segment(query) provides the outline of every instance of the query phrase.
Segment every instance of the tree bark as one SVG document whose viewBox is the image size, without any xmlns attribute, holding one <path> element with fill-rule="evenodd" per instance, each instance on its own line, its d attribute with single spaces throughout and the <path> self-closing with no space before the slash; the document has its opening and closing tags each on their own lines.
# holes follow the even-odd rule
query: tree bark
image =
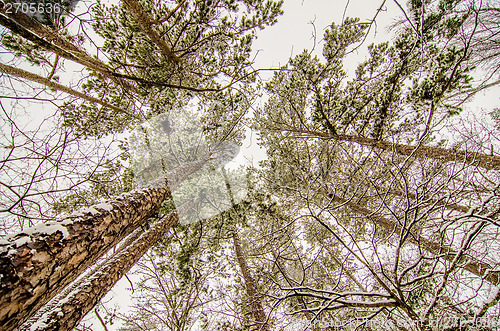
<svg viewBox="0 0 500 331">
<path fill-rule="evenodd" d="M 495 169 L 500 169 L 500 157 L 478 153 L 463 151 L 453 150 L 437 147 L 421 145 L 419 147 L 401 144 L 394 144 L 390 142 L 357 136 L 347 135 L 337 135 L 332 137 L 334 140 L 355 142 L 361 145 L 379 148 L 388 151 L 395 150 L 398 154 L 408 156 L 413 155 L 419 157 L 425 157 L 440 160 L 447 162 L 462 162 L 484 168 L 488 170 Z"/>
<path fill-rule="evenodd" d="M 458 262 L 460 263 L 462 268 L 482 278 L 495 285 L 500 284 L 500 272 L 491 270 L 494 269 L 488 264 L 469 256 L 462 255 Z M 346 205 L 354 211 L 359 213 L 365 216 L 388 231 L 395 231 L 399 233 L 402 231 L 402 227 L 398 223 L 377 214 L 368 209 L 350 201 L 335 196 L 333 200 Z M 453 262 L 458 253 L 451 248 L 432 241 L 416 234 L 411 232 L 408 237 L 409 241 L 419 246 L 423 249 L 435 255 L 439 255 L 449 262 Z"/>
<path fill-rule="evenodd" d="M 60 306 L 65 298 L 82 286 L 85 280 L 91 277 L 110 260 L 130 246 L 143 232 L 140 226 L 135 230 L 120 243 L 120 245 L 114 253 L 107 259 L 91 267 L 77 279 L 69 285 L 61 292 L 58 294 L 42 307 L 30 318 L 26 322 L 20 326 L 18 330 L 30 330 L 33 325 L 36 325 L 37 321 L 42 321 L 45 315 L 49 314 Z"/>
<path fill-rule="evenodd" d="M 126 193 L 104 203 L 92 206 L 68 217 L 29 228 L 0 242 L 0 268 L 2 276 L 0 280 L 0 325 L 6 330 L 11 330 L 20 325 L 66 286 L 73 281 L 97 260 L 145 221 L 156 213 L 162 203 L 170 194 L 170 189 L 166 184 L 166 179 L 160 179 L 147 188 Z M 169 185 L 173 188 L 205 164 L 208 158 L 204 158 L 180 167 L 168 175 Z"/>
<path fill-rule="evenodd" d="M 262 302 L 255 285 L 255 282 L 248 267 L 246 260 L 246 256 L 243 251 L 236 228 L 234 226 L 232 236 L 233 246 L 238 264 L 244 280 L 247 296 L 251 306 L 253 318 L 258 325 L 257 330 L 265 331 L 269 330 L 269 326 L 265 312 L 263 308 Z M 224 177 L 229 199 L 233 207 L 238 213 L 239 207 L 235 202 L 233 193 L 225 170 L 222 167 L 222 172 Z"/>
<path fill-rule="evenodd" d="M 81 284 L 74 289 L 67 297 L 60 301 L 56 308 L 46 313 L 33 325 L 20 327 L 19 331 L 64 330 L 71 330 L 78 325 L 81 320 L 109 291 L 132 266 L 136 264 L 139 260 L 178 220 L 177 212 L 174 211 L 167 215 L 149 230 L 143 234 L 122 251 L 115 254 L 101 267 L 97 271 Z"/>
<path fill-rule="evenodd" d="M 54 31 L 49 29 L 20 11 L 11 13 L 6 13 L 4 9 L 0 9 L 0 24 L 12 31 L 12 32 L 57 55 L 73 61 L 98 72 L 105 77 L 114 81 L 118 84 L 130 90 L 136 90 L 135 86 L 132 85 L 121 77 L 117 77 L 113 71 L 105 64 L 101 61 L 90 56 L 85 52 Z"/>
<path fill-rule="evenodd" d="M 255 330 L 260 330 L 264 331 L 269 330 L 266 315 L 263 308 L 261 300 L 255 285 L 255 282 L 250 272 L 243 249 L 240 242 L 239 237 L 236 231 L 234 231 L 232 237 L 233 242 L 233 246 L 239 267 L 243 277 L 245 284 L 246 291 L 249 302 L 250 301 L 252 312 L 253 317 L 255 321 L 258 325 Z"/>
<path fill-rule="evenodd" d="M 54 37 L 46 37 L 49 41 L 46 40 L 29 30 L 21 23 L 25 20 L 18 22 L 6 14 L 0 9 L 0 24 L 11 30 L 13 32 L 32 42 L 48 51 L 50 51 L 59 56 L 71 60 L 97 72 L 104 77 L 112 80 L 131 91 L 137 91 L 136 87 L 128 82 L 127 80 L 133 81 L 148 86 L 167 87 L 177 89 L 187 90 L 197 92 L 208 92 L 219 91 L 223 88 L 200 88 L 175 84 L 171 84 L 167 82 L 161 82 L 148 80 L 140 77 L 136 77 L 114 71 L 100 61 L 88 56 L 82 51 L 77 52 L 74 45 L 67 45 L 68 42 L 56 42 L 61 39 Z M 48 32 L 42 31 L 44 35 Z"/>
</svg>

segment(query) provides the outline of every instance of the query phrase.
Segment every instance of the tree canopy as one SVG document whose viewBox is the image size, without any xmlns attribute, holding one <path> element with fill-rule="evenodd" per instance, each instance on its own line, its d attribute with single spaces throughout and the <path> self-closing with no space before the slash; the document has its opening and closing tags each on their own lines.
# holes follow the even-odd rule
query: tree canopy
<svg viewBox="0 0 500 331">
<path fill-rule="evenodd" d="M 325 28 L 315 47 L 298 53 L 277 68 L 258 68 L 255 63 L 254 40 L 281 19 L 283 2 L 268 0 L 125 0 L 91 4 L 62 1 L 60 15 L 42 15 L 5 5 L 0 9 L 2 48 L 0 98 L 1 114 L 0 211 L 2 215 L 0 247 L 0 323 L 8 330 L 89 329 L 140 330 L 378 330 L 493 330 L 498 325 L 500 292 L 500 109 L 475 100 L 498 87 L 500 77 L 499 31 L 500 9 L 496 1 L 440 0 L 382 1 L 370 21 L 345 16 Z M 254 134 L 268 157 L 257 165 L 230 163 Z M 131 307 L 121 311 L 103 298 L 123 275 Z M 386 8 L 394 19 L 386 41 L 369 43 Z M 352 74 L 347 65 L 363 54 Z M 60 2 L 34 1 L 43 7 Z M 272 72 L 266 81 L 262 72 Z"/>
</svg>

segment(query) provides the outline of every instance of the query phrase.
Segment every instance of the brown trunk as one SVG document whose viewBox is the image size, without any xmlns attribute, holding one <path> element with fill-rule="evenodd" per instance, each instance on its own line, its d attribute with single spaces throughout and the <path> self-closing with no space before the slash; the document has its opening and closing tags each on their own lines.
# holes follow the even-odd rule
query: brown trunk
<svg viewBox="0 0 500 331">
<path fill-rule="evenodd" d="M 58 304 L 56 309 L 49 311 L 40 318 L 34 325 L 21 327 L 19 330 L 29 330 L 33 331 L 50 330 L 71 330 L 78 325 L 80 321 L 111 289 L 125 273 L 129 271 L 138 261 L 178 220 L 178 216 L 176 212 L 171 212 L 149 230 L 143 234 L 122 251 L 115 254 L 102 266 L 92 275 L 81 284 Z"/>
<path fill-rule="evenodd" d="M 61 57 L 71 60 L 97 72 L 104 77 L 112 80 L 131 91 L 136 91 L 136 87 L 132 85 L 126 80 L 130 80 L 136 82 L 146 85 L 162 87 L 167 87 L 192 91 L 201 92 L 218 91 L 221 89 L 215 88 L 201 88 L 186 86 L 164 82 L 153 81 L 138 77 L 128 75 L 113 71 L 102 62 L 85 55 L 83 51 L 78 52 L 74 51 L 75 46 L 67 48 L 63 47 L 65 44 L 58 45 L 54 43 L 59 39 L 54 37 L 50 38 L 53 42 L 48 41 L 35 34 L 13 19 L 9 17 L 0 9 L 0 24 L 6 27 L 15 33 L 43 48 Z"/>
<path fill-rule="evenodd" d="M 141 228 L 139 227 L 121 242 L 118 248 L 110 257 L 91 267 L 75 281 L 66 287 L 63 291 L 58 294 L 42 307 L 30 318 L 22 325 L 20 326 L 18 330 L 28 330 L 39 321 L 42 321 L 45 316 L 58 308 L 66 297 L 83 285 L 84 281 L 91 277 L 103 267 L 107 261 L 123 251 L 133 243 L 143 232 Z"/>
<path fill-rule="evenodd" d="M 21 69 L 10 66 L 0 63 L 0 71 L 1 71 L 9 75 L 32 81 L 37 83 L 42 84 L 52 89 L 61 91 L 90 102 L 99 104 L 107 108 L 109 108 L 121 113 L 129 114 L 127 111 L 98 99 L 81 92 L 75 90 L 55 82 L 51 80 L 41 76 L 26 71 Z"/>
<path fill-rule="evenodd" d="M 246 261 L 246 256 L 243 251 L 236 229 L 234 227 L 232 236 L 233 242 L 233 246 L 238 264 L 244 280 L 247 296 L 251 306 L 253 317 L 257 325 L 256 330 L 266 331 L 270 329 L 264 309 L 256 288 L 254 280 L 251 274 Z M 222 168 L 223 175 L 224 177 L 229 199 L 234 209 L 238 210 L 239 206 L 236 205 L 231 187 L 225 170 Z"/>
<path fill-rule="evenodd" d="M 30 228 L 8 238 L 0 243 L 0 269 L 2 274 L 0 286 L 0 324 L 4 330 L 11 330 L 22 323 L 77 277 L 84 272 L 111 248 L 117 244 L 145 221 L 156 213 L 162 203 L 170 194 L 170 190 L 162 179 L 150 187 L 123 194 L 105 203 L 92 206 L 83 210 L 78 214 Z M 185 165 L 168 174 L 169 183 L 172 188 L 206 164 L 206 158 Z"/>
<path fill-rule="evenodd" d="M 500 169 L 500 157 L 478 153 L 468 152 L 429 146 L 421 145 L 417 147 L 409 145 L 399 144 L 359 136 L 347 135 L 334 135 L 327 133 L 315 131 L 301 130 L 292 130 L 290 131 L 308 136 L 326 139 L 334 139 L 340 141 L 346 141 L 358 143 L 358 144 L 382 149 L 388 151 L 394 151 L 401 155 L 420 157 L 425 157 L 433 159 L 441 160 L 445 162 L 462 162 L 484 168 L 488 170 L 495 169 Z"/>
<path fill-rule="evenodd" d="M 500 284 L 500 272 L 491 271 L 492 267 L 488 264 L 468 256 L 462 255 L 458 262 L 460 263 L 462 268 L 482 278 L 495 285 Z M 372 212 L 372 211 L 355 203 L 346 200 L 335 196 L 334 201 L 345 204 L 355 211 L 367 217 L 375 223 L 381 226 L 388 231 L 395 231 L 400 234 L 402 228 L 398 223 Z M 423 249 L 433 254 L 442 256 L 446 260 L 452 262 L 458 253 L 451 248 L 422 237 L 412 232 L 408 237 L 411 242 L 418 245 Z"/>
<path fill-rule="evenodd" d="M 477 153 L 458 151 L 442 148 L 422 145 L 417 148 L 413 146 L 401 144 L 395 144 L 388 142 L 358 136 L 344 135 L 338 135 L 331 137 L 336 140 L 355 142 L 362 145 L 374 147 L 389 151 L 395 150 L 398 154 L 408 156 L 412 155 L 418 157 L 425 157 L 440 160 L 447 162 L 463 162 L 490 170 L 491 169 L 500 169 L 500 157 Z"/>
<path fill-rule="evenodd" d="M 254 330 L 263 330 L 261 331 L 269 330 L 269 324 L 268 326 L 266 315 L 264 311 L 260 297 L 257 292 L 254 280 L 251 274 L 246 261 L 246 257 L 241 246 L 240 239 L 235 231 L 232 236 L 233 241 L 233 245 L 235 253 L 245 284 L 246 291 L 249 302 L 250 301 L 252 312 L 253 318 L 258 326 Z"/>
<path fill-rule="evenodd" d="M 173 53 L 171 49 L 156 31 L 152 27 L 152 23 L 148 16 L 144 11 L 141 5 L 138 1 L 134 0 L 122 0 L 128 8 L 131 13 L 138 22 L 141 28 L 146 35 L 157 45 L 163 55 L 168 59 L 175 62 L 179 62 L 179 58 Z"/>
<path fill-rule="evenodd" d="M 444 199 L 428 199 L 430 200 L 425 200 L 427 201 L 431 204 L 453 210 L 463 213 L 464 213 L 468 212 L 470 208 L 469 207 L 453 203 L 449 203 Z M 418 198 L 417 197 L 414 193 L 409 192 L 405 192 L 395 189 L 389 189 L 388 193 L 402 197 L 406 198 L 407 195 L 410 199 L 414 200 Z M 383 191 L 386 189 L 378 187 L 376 188 Z"/>
</svg>

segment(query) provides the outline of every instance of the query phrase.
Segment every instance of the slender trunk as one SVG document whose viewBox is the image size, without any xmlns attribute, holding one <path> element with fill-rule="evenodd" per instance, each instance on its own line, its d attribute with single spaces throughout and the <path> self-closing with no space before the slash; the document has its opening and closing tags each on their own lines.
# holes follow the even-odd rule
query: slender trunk
<svg viewBox="0 0 500 331">
<path fill-rule="evenodd" d="M 117 244 L 145 221 L 156 213 L 162 202 L 171 194 L 164 178 L 147 188 L 126 193 L 108 201 L 82 210 L 78 213 L 59 220 L 38 225 L 11 236 L 0 242 L 0 269 L 2 273 L 0 288 L 0 325 L 6 330 L 11 330 L 18 326 L 92 265 L 111 248 Z M 168 174 L 169 185 L 173 188 L 205 164 L 208 158 L 204 158 L 185 165 Z"/>
<path fill-rule="evenodd" d="M 312 137 L 317 137 L 325 139 L 333 139 L 339 141 L 345 141 L 354 142 L 364 146 L 368 146 L 382 149 L 388 151 L 394 151 L 401 155 L 420 157 L 425 157 L 440 160 L 446 162 L 462 162 L 484 168 L 488 170 L 495 169 L 500 169 L 500 156 L 488 155 L 479 153 L 455 150 L 423 145 L 415 146 L 393 143 L 359 136 L 347 135 L 334 135 L 327 133 L 315 131 L 301 130 L 290 130 L 290 131 Z"/>
<path fill-rule="evenodd" d="M 256 330 L 260 330 L 265 331 L 269 330 L 269 324 L 267 323 L 267 319 L 261 299 L 256 288 L 255 282 L 248 267 L 246 260 L 246 256 L 241 245 L 236 229 L 234 227 L 232 238 L 233 242 L 233 246 L 238 264 L 244 280 L 247 296 L 251 306 L 253 318 L 258 325 Z M 238 212 L 239 206 L 236 205 L 231 187 L 225 171 L 223 167 L 222 170 L 229 198 L 233 208 Z"/>
<path fill-rule="evenodd" d="M 390 142 L 377 140 L 358 136 L 344 135 L 337 135 L 333 137 L 335 140 L 355 142 L 362 145 L 374 147 L 389 151 L 394 150 L 401 155 L 410 156 L 425 157 L 440 160 L 447 162 L 462 162 L 484 168 L 488 170 L 493 169 L 500 169 L 500 157 L 478 153 L 459 151 L 436 147 L 422 145 L 417 148 L 413 146 L 401 144 L 394 144 Z"/>
<path fill-rule="evenodd" d="M 258 325 L 255 330 L 263 330 L 261 331 L 270 330 L 267 322 L 267 318 L 263 308 L 261 300 L 255 285 L 255 282 L 251 274 L 246 261 L 246 256 L 243 251 L 238 235 L 236 231 L 234 231 L 232 237 L 233 241 L 233 245 L 235 253 L 245 284 L 247 296 L 251 306 L 253 318 Z"/>
<path fill-rule="evenodd" d="M 140 26 L 143 31 L 157 46 L 160 50 L 163 55 L 168 59 L 174 62 L 178 62 L 179 58 L 175 55 L 171 49 L 156 31 L 152 27 L 152 23 L 148 16 L 144 11 L 141 5 L 138 1 L 134 0 L 122 0 L 128 8 L 130 12 L 138 22 Z"/>
<path fill-rule="evenodd" d="M 442 207 L 463 213 L 465 213 L 469 211 L 470 207 L 465 206 L 454 203 L 448 203 L 445 198 L 442 198 L 438 199 L 429 199 L 425 201 L 437 206 Z M 417 198 L 416 194 L 409 192 L 404 192 L 400 190 L 396 189 L 390 189 L 389 188 L 388 193 L 399 196 L 400 197 L 406 198 L 407 197 L 411 199 L 416 200 Z M 386 189 L 379 187 L 377 187 L 377 191 L 378 190 L 384 191 Z"/>
<path fill-rule="evenodd" d="M 460 263 L 462 268 L 482 278 L 495 285 L 500 284 L 500 272 L 492 271 L 492 267 L 486 263 L 469 256 L 462 255 L 458 262 Z M 425 238 L 414 233 L 410 233 L 408 239 L 413 243 L 420 246 L 423 249 L 433 254 L 442 256 L 446 260 L 452 263 L 458 253 L 451 248 Z M 403 230 L 398 223 L 379 215 L 364 207 L 336 196 L 333 201 L 345 204 L 355 211 L 367 217 L 375 223 L 390 231 L 395 231 L 399 233 Z"/>
<path fill-rule="evenodd" d="M 149 230 L 143 234 L 122 251 L 115 254 L 101 267 L 66 297 L 60 301 L 56 308 L 44 314 L 34 325 L 21 327 L 19 331 L 64 330 L 71 330 L 78 325 L 81 320 L 109 291 L 118 282 L 122 276 L 132 268 L 139 260 L 178 220 L 177 212 L 174 211 L 167 215 Z"/>
<path fill-rule="evenodd" d="M 37 83 L 42 84 L 52 89 L 61 91 L 69 94 L 76 97 L 80 98 L 89 102 L 96 103 L 121 113 L 125 113 L 130 115 L 129 112 L 116 106 L 110 104 L 81 92 L 75 90 L 58 83 L 46 78 L 24 70 L 0 63 L 0 71 L 1 71 L 9 75 L 32 81 Z"/>
<path fill-rule="evenodd" d="M 56 31 L 52 30 L 20 11 L 11 13 L 6 13 L 4 9 L 0 9 L 0 24 L 8 28 L 13 32 L 41 47 L 52 52 L 57 55 L 68 59 L 101 73 L 105 77 L 110 79 L 128 90 L 136 91 L 136 88 L 123 78 L 117 77 L 109 67 L 101 61 L 88 55 L 87 53 L 76 46 L 62 36 Z"/>
<path fill-rule="evenodd" d="M 148 86 L 167 87 L 177 89 L 187 90 L 197 92 L 201 92 L 220 91 L 220 88 L 200 88 L 164 82 L 153 81 L 116 72 L 112 70 L 103 63 L 92 58 L 84 56 L 82 51 L 79 53 L 72 50 L 74 47 L 67 49 L 62 45 L 58 45 L 51 43 L 25 28 L 25 27 L 18 23 L 8 17 L 0 10 L 0 24 L 6 27 L 15 33 L 43 48 L 61 57 L 71 60 L 97 72 L 101 75 L 114 81 L 132 91 L 136 91 L 136 87 L 125 80 L 129 80 Z"/>
</svg>

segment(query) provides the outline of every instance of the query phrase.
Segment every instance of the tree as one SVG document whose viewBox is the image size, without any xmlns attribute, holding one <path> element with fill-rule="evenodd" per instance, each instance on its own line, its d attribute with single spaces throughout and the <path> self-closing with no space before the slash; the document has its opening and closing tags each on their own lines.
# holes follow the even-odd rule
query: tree
<svg viewBox="0 0 500 331">
<path fill-rule="evenodd" d="M 170 194 L 171 187 L 174 187 L 190 174 L 202 167 L 208 159 L 201 159 L 178 169 L 168 176 L 169 186 L 165 186 L 164 179 L 155 187 L 127 193 L 107 202 L 93 206 L 69 217 L 52 222 L 38 225 L 15 235 L 2 242 L 1 260 L 3 273 L 2 282 L 2 325 L 11 328 L 20 324 L 56 294 L 94 263 L 111 248 L 157 212 L 161 204 Z"/>
<path fill-rule="evenodd" d="M 86 210 L 94 215 L 72 216 L 16 234 L 2 243 L 2 262 L 11 273 L 2 278 L 4 324 L 12 330 L 67 285 L 67 289 L 34 316 L 48 328 L 72 327 L 98 303 L 115 282 L 138 262 L 145 277 L 138 284 L 140 293 L 132 314 L 120 317 L 126 322 L 124 329 L 193 328 L 232 330 L 269 330 L 300 326 L 318 331 L 335 323 L 345 329 L 446 329 L 448 318 L 456 320 L 493 316 L 492 307 L 498 303 L 498 236 L 500 159 L 496 142 L 484 139 L 497 133 L 492 125 L 483 136 L 473 125 L 486 126 L 463 115 L 473 96 L 497 81 L 497 53 L 492 46 L 497 42 L 496 7 L 465 1 L 409 1 L 408 10 L 400 6 L 405 18 L 393 26 L 399 30 L 393 41 L 368 46 L 368 58 L 360 63 L 353 77 L 348 77 L 342 62 L 364 43 L 376 17 L 367 23 L 349 17 L 325 30 L 322 59 L 305 50 L 276 72 L 263 91 L 269 96 L 264 106 L 250 113 L 259 93 L 258 75 L 249 58 L 255 30 L 274 23 L 280 12 L 280 3 L 257 1 L 124 1 L 111 7 L 99 2 L 90 12 L 93 27 L 104 42 L 94 49 L 82 47 L 60 22 L 41 22 L 22 15 L 0 14 L 0 23 L 11 31 L 6 33 L 3 46 L 38 68 L 16 68 L 18 61 L 0 67 L 12 79 L 19 77 L 59 90 L 73 99 L 57 100 L 58 115 L 75 143 L 137 128 L 121 146 L 124 163 L 100 163 L 88 179 L 93 184 L 76 189 L 54 206 L 54 212 L 71 211 L 105 196 L 109 198 L 133 187 L 156 181 L 163 185 L 138 189 Z M 236 190 L 237 172 L 219 173 L 217 169 L 236 154 L 248 122 L 258 131 L 260 142 L 269 157 L 249 173 L 245 192 Z M 55 76 L 66 60 L 87 68 L 81 86 L 58 81 Z M 23 286 L 38 282 L 30 299 L 22 298 Z M 460 138 L 444 135 L 443 124 L 452 124 Z M 29 200 L 12 189 L 12 206 Z M 183 201 L 196 201 L 183 219 L 181 209 Z M 177 112 L 193 103 L 201 115 Z M 5 159 L 11 173 L 18 173 L 13 156 Z M 88 278 L 75 279 L 94 264 Z M 52 254 L 56 257 L 43 266 L 37 263 Z M 205 165 L 203 175 L 188 176 Z M 18 147 L 17 136 L 11 137 L 12 146 Z M 414 325 L 401 327 L 403 319 Z M 199 117 L 200 125 L 187 120 Z M 32 319 L 23 328 L 36 326 Z M 19 308 L 7 303 L 12 298 Z M 14 278 L 24 271 L 26 278 Z M 121 243 L 116 253 L 109 251 Z"/>
</svg>

